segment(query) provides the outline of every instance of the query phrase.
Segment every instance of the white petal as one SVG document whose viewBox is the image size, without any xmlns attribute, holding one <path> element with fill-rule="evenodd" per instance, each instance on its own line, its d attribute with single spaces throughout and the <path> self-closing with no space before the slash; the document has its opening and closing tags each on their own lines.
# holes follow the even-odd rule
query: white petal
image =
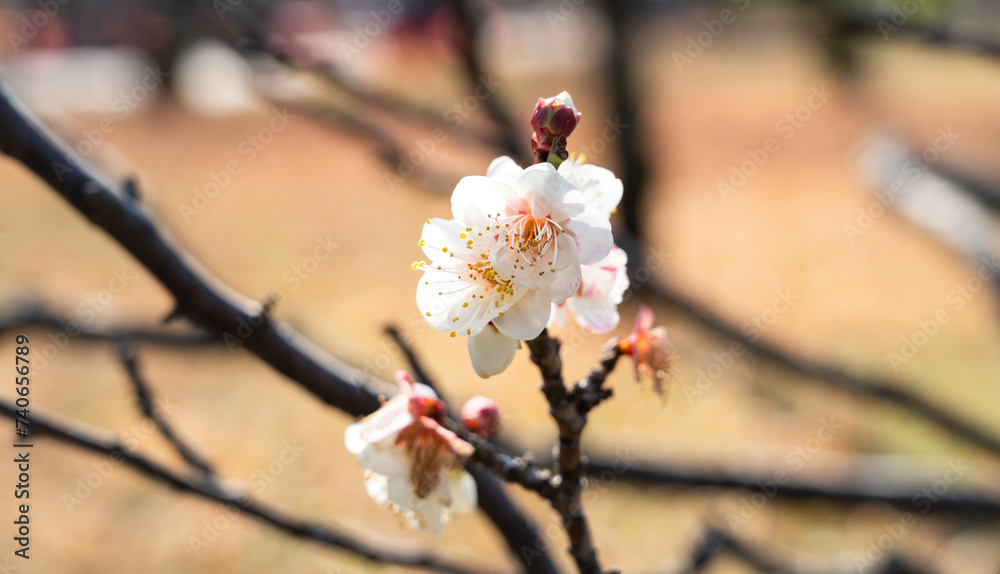
<svg viewBox="0 0 1000 574">
<path fill-rule="evenodd" d="M 445 510 L 434 492 L 427 499 L 420 501 L 419 505 L 414 510 L 419 519 L 420 525 L 435 534 L 441 534 L 445 520 Z"/>
<path fill-rule="evenodd" d="M 515 187 L 519 196 L 530 199 L 531 216 L 537 219 L 548 217 L 552 212 L 563 204 L 566 193 L 574 189 L 572 185 L 559 175 L 553 166 L 548 163 L 536 164 L 525 170 L 522 176 L 518 178 Z"/>
<path fill-rule="evenodd" d="M 379 444 L 385 441 L 393 441 L 400 430 L 411 424 L 413 419 L 408 409 L 406 397 L 396 396 L 374 413 L 349 427 L 345 432 L 345 445 L 351 453 L 357 454 L 370 444 Z"/>
<path fill-rule="evenodd" d="M 392 478 L 396 476 L 408 476 L 410 467 L 410 460 L 403 446 L 392 445 L 387 447 L 381 447 L 374 445 L 367 448 L 358 454 L 358 460 L 365 468 Z"/>
<path fill-rule="evenodd" d="M 583 213 L 567 222 L 564 226 L 568 234 L 572 235 L 577 245 L 577 253 L 581 264 L 587 265 L 595 263 L 607 256 L 613 245 L 613 237 L 609 220 L 597 211 L 588 208 Z"/>
<path fill-rule="evenodd" d="M 499 180 L 483 176 L 468 176 L 462 178 L 454 189 L 451 200 L 453 217 L 458 220 L 463 220 L 466 214 L 468 205 L 474 205 L 487 214 L 507 213 L 508 204 L 516 202 L 517 194 L 511 186 Z"/>
<path fill-rule="evenodd" d="M 365 487 L 368 494 L 374 501 L 380 505 L 385 505 L 388 500 L 387 491 L 388 480 L 386 476 L 374 472 L 368 471 L 365 476 Z"/>
<path fill-rule="evenodd" d="M 404 508 L 409 508 L 414 498 L 413 486 L 407 475 L 392 475 L 386 476 L 386 495 L 388 500 L 397 504 Z"/>
<path fill-rule="evenodd" d="M 588 299 L 581 297 L 572 297 L 569 302 L 576 321 L 580 326 L 596 334 L 608 333 L 618 325 L 620 318 L 617 308 L 619 304 L 612 302 L 609 298 L 599 299 Z"/>
<path fill-rule="evenodd" d="M 473 367 L 480 377 L 485 378 L 501 373 L 510 365 L 516 353 L 518 341 L 510 338 L 500 333 L 497 328 L 488 324 L 478 335 L 468 337 L 468 348 Z"/>
<path fill-rule="evenodd" d="M 547 286 L 537 290 L 528 291 L 512 306 L 503 315 L 495 319 L 493 323 L 501 333 L 512 338 L 522 340 L 531 340 L 538 336 L 547 324 L 551 310 L 551 291 Z"/>
<path fill-rule="evenodd" d="M 608 216 L 616 209 L 623 195 L 623 184 L 610 170 L 591 164 L 581 164 L 575 159 L 563 161 L 558 170 L 561 174 L 581 192 L 584 203 L 589 207 Z"/>
<path fill-rule="evenodd" d="M 563 303 L 557 304 L 553 303 L 549 322 L 547 326 L 550 327 L 554 327 L 565 328 L 567 322 L 568 312 L 568 303 Z"/>
<path fill-rule="evenodd" d="M 477 493 L 477 487 L 473 478 L 468 472 L 463 469 L 453 469 L 447 472 L 447 486 L 449 490 L 450 498 L 451 502 L 449 508 L 450 513 L 466 513 L 473 512 L 476 508 L 478 502 Z"/>
<path fill-rule="evenodd" d="M 565 234 L 561 234 L 558 239 L 559 245 L 557 261 L 554 266 L 557 270 L 554 278 L 549 286 L 551 293 L 551 302 L 557 304 L 565 301 L 576 293 L 582 281 L 582 275 L 581 268 L 577 254 L 577 248 L 574 239 Z"/>
<path fill-rule="evenodd" d="M 507 156 L 503 156 L 497 158 L 492 161 L 486 172 L 487 177 L 505 180 L 509 178 L 515 178 L 521 174 L 523 170 L 513 159 Z"/>
</svg>

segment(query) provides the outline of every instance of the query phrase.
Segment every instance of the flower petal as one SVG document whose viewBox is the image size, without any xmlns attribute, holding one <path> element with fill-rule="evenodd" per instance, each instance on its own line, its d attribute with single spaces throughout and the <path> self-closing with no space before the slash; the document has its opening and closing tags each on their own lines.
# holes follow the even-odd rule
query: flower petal
<svg viewBox="0 0 1000 574">
<path fill-rule="evenodd" d="M 569 302 L 576 321 L 581 327 L 597 334 L 607 333 L 617 326 L 620 319 L 618 311 L 618 305 L 609 298 L 591 299 L 580 297 L 572 297 Z"/>
<path fill-rule="evenodd" d="M 512 306 L 501 316 L 492 322 L 502 334 L 515 339 L 524 340 L 530 340 L 540 335 L 547 323 L 551 312 L 551 291 L 547 286 L 537 290 L 528 291 Z"/>
<path fill-rule="evenodd" d="M 574 189 L 572 185 L 559 175 L 554 166 L 548 163 L 541 163 L 529 167 L 517 180 L 515 187 L 519 196 L 529 199 L 532 218 L 540 219 L 547 217 L 557 208 L 563 204 L 566 193 Z"/>
<path fill-rule="evenodd" d="M 564 226 L 568 234 L 572 235 L 577 245 L 577 253 L 581 264 L 587 265 L 595 263 L 607 256 L 613 245 L 613 237 L 609 220 L 598 211 L 588 208 L 581 214 L 568 221 Z"/>
<path fill-rule="evenodd" d="M 581 192 L 584 203 L 589 207 L 607 216 L 611 215 L 619 204 L 623 194 L 623 184 L 611 171 L 596 165 L 581 163 L 576 159 L 570 159 L 561 164 L 558 171 Z"/>
<path fill-rule="evenodd" d="M 518 342 L 500 333 L 498 329 L 492 325 L 487 325 L 479 334 L 469 337 L 467 346 L 474 369 L 480 377 L 485 378 L 501 373 L 510 365 L 516 353 Z"/>
<path fill-rule="evenodd" d="M 557 304 L 565 301 L 576 293 L 582 281 L 582 272 L 577 253 L 576 242 L 567 234 L 561 234 L 558 239 L 558 256 L 554 266 L 556 270 L 555 277 L 549 287 L 551 291 L 551 302 Z"/>
<path fill-rule="evenodd" d="M 384 448 L 373 445 L 358 454 L 358 460 L 364 467 L 377 473 L 386 475 L 391 478 L 399 475 L 408 476 L 410 465 L 409 459 L 403 447 L 395 445 Z"/>
<path fill-rule="evenodd" d="M 450 504 L 449 509 L 451 513 L 467 513 L 475 510 L 478 502 L 477 493 L 477 486 L 472 476 L 465 469 L 455 469 L 448 470 L 446 481 L 447 488 L 449 489 Z"/>
<path fill-rule="evenodd" d="M 501 156 L 492 161 L 486 172 L 486 177 L 504 180 L 518 176 L 524 171 L 513 159 L 507 156 Z"/>
<path fill-rule="evenodd" d="M 518 196 L 513 187 L 500 180 L 482 176 L 466 176 L 461 179 L 454 189 L 451 199 L 453 217 L 458 220 L 464 220 L 469 205 L 475 206 L 488 215 L 495 214 L 508 214 L 508 204 L 517 203 Z"/>
<path fill-rule="evenodd" d="M 568 304 L 564 302 L 559 304 L 553 303 L 550 318 L 547 327 L 554 327 L 565 328 L 567 321 L 569 309 Z"/>
</svg>

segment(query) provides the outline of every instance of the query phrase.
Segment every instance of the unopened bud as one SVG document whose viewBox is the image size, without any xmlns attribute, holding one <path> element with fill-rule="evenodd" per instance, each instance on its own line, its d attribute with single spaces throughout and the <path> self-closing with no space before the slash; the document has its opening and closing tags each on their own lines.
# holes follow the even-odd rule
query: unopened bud
<svg viewBox="0 0 1000 574">
<path fill-rule="evenodd" d="M 532 144 L 536 154 L 547 155 L 554 145 L 561 141 L 564 147 L 565 139 L 572 133 L 582 116 L 576 109 L 571 97 L 567 92 L 563 91 L 555 97 L 544 99 L 540 98 L 537 103 L 532 116 L 531 123 L 533 129 Z"/>
<path fill-rule="evenodd" d="M 498 404 L 492 399 L 481 396 L 476 396 L 467 401 L 461 409 L 461 416 L 464 427 L 485 439 L 489 439 L 499 431 L 501 422 Z"/>
</svg>

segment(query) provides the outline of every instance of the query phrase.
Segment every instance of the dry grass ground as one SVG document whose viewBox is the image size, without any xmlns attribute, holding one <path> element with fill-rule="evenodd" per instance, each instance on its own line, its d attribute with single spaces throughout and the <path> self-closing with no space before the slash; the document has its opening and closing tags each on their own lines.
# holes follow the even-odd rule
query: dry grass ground
<svg viewBox="0 0 1000 574">
<path fill-rule="evenodd" d="M 859 370 L 893 374 L 886 356 L 941 308 L 952 318 L 898 374 L 916 390 L 998 434 L 1000 324 L 995 297 L 985 288 L 956 310 L 945 297 L 976 270 L 889 212 L 851 243 L 844 230 L 873 199 L 854 168 L 854 148 L 874 120 L 899 122 L 919 144 L 928 145 L 939 128 L 951 126 L 961 137 L 946 154 L 956 162 L 989 167 L 998 155 L 1000 76 L 993 62 L 873 44 L 864 88 L 851 87 L 828 73 L 811 45 L 782 37 L 763 43 L 721 40 L 680 74 L 670 57 L 684 39 L 676 34 L 668 45 L 648 38 L 644 64 L 645 131 L 654 172 L 647 216 L 653 245 L 670 254 L 659 273 L 739 323 L 763 317 L 781 289 L 798 298 L 766 331 L 767 339 Z M 381 161 L 359 141 L 298 116 L 250 163 L 237 147 L 267 123 L 267 116 L 210 122 L 163 102 L 119 123 L 107 139 L 129 163 L 109 158 L 106 168 L 118 177 L 139 169 L 144 200 L 207 268 L 240 292 L 260 298 L 279 290 L 283 296 L 276 314 L 334 353 L 362 368 L 388 349 L 380 328 L 388 322 L 418 334 L 417 345 L 455 404 L 479 393 L 495 397 L 503 407 L 508 439 L 545 451 L 555 437 L 526 355 L 501 376 L 483 382 L 471 370 L 463 342 L 424 328 L 414 306 L 416 244 L 425 216 L 448 216 L 448 198 L 407 184 L 387 186 Z M 960 460 L 974 469 L 954 488 L 988 488 L 1000 471 L 995 460 L 894 409 L 828 391 L 751 357 L 740 357 L 697 397 L 686 393 L 730 344 L 656 304 L 682 356 L 669 401 L 665 405 L 621 368 L 611 379 L 616 397 L 593 413 L 585 438 L 591 450 L 720 469 L 773 468 L 803 478 L 834 476 L 851 452 Z M 391 545 L 433 548 L 456 557 L 510 566 L 502 543 L 480 515 L 461 517 L 439 537 L 408 531 L 364 495 L 361 467 L 341 446 L 349 418 L 322 405 L 245 353 L 216 348 L 182 352 L 140 347 L 142 363 L 157 395 L 176 407 L 168 417 L 225 474 L 279 507 Z M 349 555 L 284 536 L 250 518 L 236 518 L 197 554 L 190 542 L 223 513 L 218 506 L 170 491 L 118 466 L 69 511 L 65 503 L 104 459 L 41 440 L 32 453 L 32 561 L 17 572 L 352 572 L 378 571 Z M 140 266 L 18 165 L 0 157 L 0 301 L 39 296 L 82 322 L 89 316 L 80 310 L 123 269 L 136 277 L 95 314 L 92 325 L 141 320 L 152 324 L 169 312 L 172 300 Z M 620 483 L 593 485 L 587 505 L 602 558 L 628 572 L 661 571 L 680 563 L 708 518 L 725 522 L 751 494 L 702 489 L 643 490 Z M 887 506 L 771 501 L 753 514 L 739 535 L 772 546 L 797 549 L 795 560 L 852 560 L 901 515 Z M 33 405 L 124 434 L 139 423 L 126 377 L 108 346 L 71 340 L 32 380 Z M 893 548 L 948 573 L 993 574 L 1000 559 L 995 524 L 959 527 L 944 518 L 920 517 Z M 586 114 L 575 142 L 599 139 L 606 98 L 583 81 L 520 78 L 505 85 L 505 105 L 523 119 L 537 96 L 568 87 Z M 727 202 L 715 185 L 777 130 L 775 122 L 801 105 L 815 85 L 834 93 Z M 483 172 L 490 157 L 451 141 L 439 147 L 428 164 L 455 174 Z M 233 159 L 242 171 L 201 213 L 185 221 L 179 208 Z M 568 568 L 556 517 L 532 496 L 512 487 L 513 495 L 551 536 L 553 553 Z M 844 426 L 801 469 L 790 466 L 787 454 L 809 442 L 830 417 Z M 328 236 L 338 245 L 298 287 L 282 279 Z M 606 337 L 591 337 L 567 355 L 568 375 L 583 375 Z M 142 452 L 173 465 L 181 464 L 160 437 L 132 429 Z M 436 84 L 428 101 L 457 102 L 467 90 L 455 81 Z M 0 464 L 4 517 L 12 507 L 13 464 Z M 728 557 L 709 569 L 714 574 L 749 571 Z M 441 73 L 434 63 L 413 58 L 406 73 Z M 290 463 L 274 464 L 290 442 L 305 447 Z M 625 334 L 644 292 L 622 307 Z M 386 379 L 404 363 L 394 356 L 377 374 Z M 31 330 L 36 353 L 50 342 L 45 331 Z M 0 343 L 0 360 L 12 360 L 12 336 Z M 12 532 L 8 521 L 0 530 L 5 559 Z M 932 477 L 947 470 L 943 462 L 927 470 Z M 609 166 L 608 152 L 590 158 Z M 0 395 L 11 398 L 12 386 L 4 382 Z"/>
</svg>

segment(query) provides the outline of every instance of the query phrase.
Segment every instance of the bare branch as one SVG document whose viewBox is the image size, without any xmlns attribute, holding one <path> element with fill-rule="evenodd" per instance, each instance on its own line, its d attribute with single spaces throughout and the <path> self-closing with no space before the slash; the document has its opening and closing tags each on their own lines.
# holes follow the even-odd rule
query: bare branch
<svg viewBox="0 0 1000 574">
<path fill-rule="evenodd" d="M 398 345 L 404 354 L 416 380 L 422 382 L 440 395 L 441 394 L 439 389 L 424 367 L 416 352 L 410 344 L 407 338 L 395 326 L 387 325 L 384 329 L 385 333 Z M 456 418 L 453 413 L 449 413 L 452 418 Z M 451 402 L 447 402 L 451 411 Z"/>
<path fill-rule="evenodd" d="M 185 460 L 193 467 L 201 472 L 208 481 L 215 481 L 215 472 L 211 465 L 199 455 L 178 436 L 159 410 L 155 409 L 151 390 L 139 370 L 136 346 L 130 339 L 120 339 L 116 348 L 119 358 L 123 365 L 133 386 L 140 409 L 146 417 L 153 421 L 164 437 Z"/>
<path fill-rule="evenodd" d="M 0 311 L 0 333 L 30 327 L 43 327 L 65 332 L 72 337 L 84 340 L 114 340 L 125 338 L 135 341 L 171 347 L 195 348 L 218 344 L 218 338 L 198 332 L 175 333 L 162 329 L 135 326 L 117 325 L 101 328 L 94 327 L 85 323 L 76 322 L 49 310 L 42 304 L 35 302 L 16 302 L 5 306 L 6 311 Z"/>
<path fill-rule="evenodd" d="M 207 479 L 194 479 L 180 475 L 142 455 L 130 452 L 125 446 L 113 438 L 100 436 L 80 421 L 56 415 L 45 414 L 33 408 L 31 413 L 32 435 L 46 436 L 83 449 L 121 459 L 123 463 L 154 480 L 176 489 L 227 505 L 234 509 L 256 517 L 262 521 L 289 534 L 353 552 L 377 563 L 397 564 L 456 574 L 468 574 L 481 572 L 481 567 L 465 568 L 425 553 L 410 553 L 388 548 L 382 548 L 358 541 L 327 526 L 298 519 L 285 512 L 274 509 L 253 500 L 245 493 L 226 491 Z M 0 398 L 0 415 L 12 419 L 16 418 L 16 406 Z"/>
</svg>

